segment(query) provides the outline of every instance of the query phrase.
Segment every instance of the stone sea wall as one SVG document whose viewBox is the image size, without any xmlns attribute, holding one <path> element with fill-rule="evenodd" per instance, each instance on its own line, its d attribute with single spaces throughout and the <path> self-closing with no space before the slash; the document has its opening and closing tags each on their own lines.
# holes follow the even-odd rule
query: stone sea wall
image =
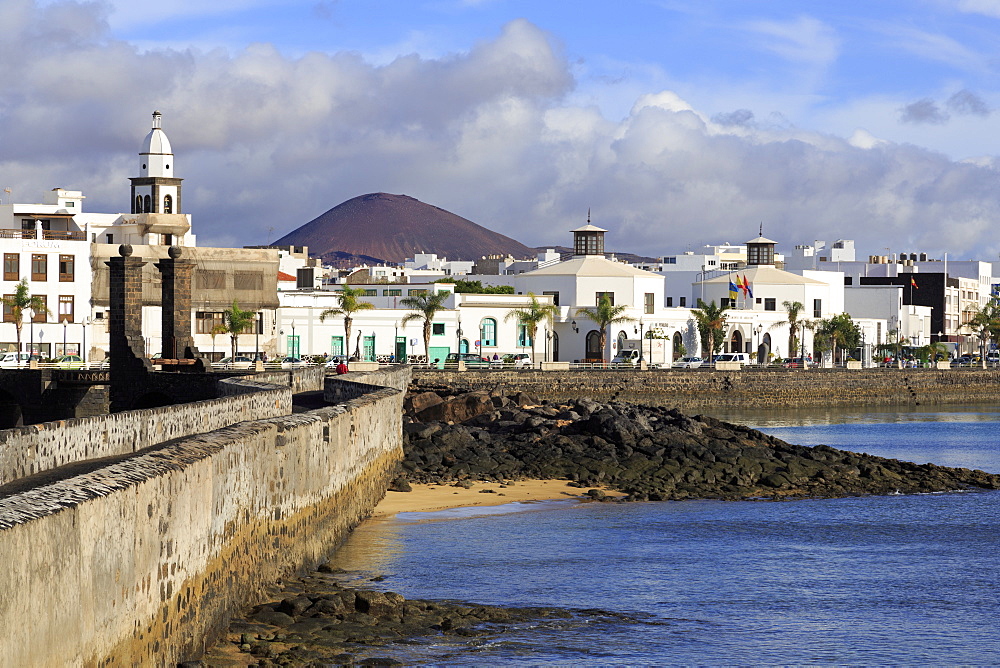
<svg viewBox="0 0 1000 668">
<path fill-rule="evenodd" d="M 109 466 L 0 500 L 0 636 L 0 653 L 6 666 L 90 665 L 115 666 L 172 665 L 200 654 L 238 608 L 261 598 L 268 586 L 284 575 L 318 564 L 384 495 L 390 473 L 402 456 L 401 424 L 403 392 L 385 387 L 338 405 L 309 412 L 243 422 L 207 433 L 184 437 Z M 409 369 L 398 368 L 396 385 L 409 382 Z M 181 405 L 161 410 L 184 410 Z"/>
<path fill-rule="evenodd" d="M 733 371 L 697 370 L 610 370 L 545 372 L 533 370 L 477 371 L 414 370 L 414 389 L 449 388 L 454 391 L 523 391 L 543 399 L 564 402 L 587 396 L 598 401 L 622 401 L 650 405 L 676 407 L 682 410 L 701 410 L 708 407 L 755 408 L 777 408 L 879 405 L 923 405 L 992 402 L 1000 395 L 1000 369 L 883 369 L 856 370 L 836 369 L 774 369 Z"/>
<path fill-rule="evenodd" d="M 80 461 L 131 453 L 148 446 L 173 439 L 210 431 L 242 421 L 285 415 L 291 412 L 292 389 L 250 380 L 233 378 L 220 381 L 220 393 L 228 397 L 148 409 L 144 409 L 84 418 L 77 418 L 13 428 L 0 431 L 0 485 L 37 473 Z"/>
</svg>

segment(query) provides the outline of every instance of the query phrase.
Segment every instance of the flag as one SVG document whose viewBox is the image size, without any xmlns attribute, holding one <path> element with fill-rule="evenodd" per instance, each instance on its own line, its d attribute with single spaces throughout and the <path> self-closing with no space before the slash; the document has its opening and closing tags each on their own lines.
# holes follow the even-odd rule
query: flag
<svg viewBox="0 0 1000 668">
<path fill-rule="evenodd" d="M 747 294 L 747 289 L 743 278 L 742 280 L 737 274 L 736 280 L 736 284 L 739 290 L 742 292 L 745 298 Z"/>
<path fill-rule="evenodd" d="M 750 298 L 753 298 L 753 294 L 751 286 L 744 273 L 743 278 L 743 284 L 745 291 Z"/>
<path fill-rule="evenodd" d="M 738 288 L 731 278 L 729 284 L 729 298 L 735 302 L 738 297 Z"/>
<path fill-rule="evenodd" d="M 911 287 L 919 289 L 919 285 L 918 287 L 917 285 L 914 278 L 912 276 L 911 279 L 910 283 Z"/>
</svg>

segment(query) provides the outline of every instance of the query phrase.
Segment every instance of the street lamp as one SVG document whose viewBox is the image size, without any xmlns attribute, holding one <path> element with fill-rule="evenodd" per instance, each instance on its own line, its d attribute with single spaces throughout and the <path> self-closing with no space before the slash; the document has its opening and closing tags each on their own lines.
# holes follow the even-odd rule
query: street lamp
<svg viewBox="0 0 1000 668">
<path fill-rule="evenodd" d="M 255 353 L 254 362 L 260 360 L 259 340 L 259 336 L 262 326 L 262 312 L 258 312 L 255 325 Z"/>
<path fill-rule="evenodd" d="M 575 333 L 579 333 L 579 329 L 578 328 L 577 323 L 574 319 L 571 323 L 571 326 L 574 332 Z"/>
<path fill-rule="evenodd" d="M 753 330 L 756 340 L 756 352 L 758 365 L 763 366 L 763 360 L 760 359 L 761 347 L 760 337 L 763 330 L 763 324 L 759 322 Z"/>
<path fill-rule="evenodd" d="M 82 324 L 82 342 L 81 359 L 86 366 L 87 360 L 87 352 L 86 339 L 87 329 L 91 323 L 90 317 L 86 317 Z"/>
<path fill-rule="evenodd" d="M 63 344 L 62 355 L 67 355 L 67 334 L 68 322 L 64 317 L 63 322 L 64 335 Z"/>
<path fill-rule="evenodd" d="M 643 347 L 642 345 L 644 329 L 644 321 L 640 316 L 639 324 L 640 344 L 639 352 L 640 352 L 639 360 L 640 366 L 644 362 L 643 352 Z"/>
<path fill-rule="evenodd" d="M 298 357 L 298 342 L 295 335 L 295 324 L 294 319 L 291 323 L 291 328 L 292 332 L 291 339 L 291 350 L 287 353 L 294 357 Z"/>
<path fill-rule="evenodd" d="M 461 344 L 463 333 L 462 324 L 459 316 L 457 323 L 456 337 L 457 337 L 456 353 L 461 353 Z"/>
</svg>

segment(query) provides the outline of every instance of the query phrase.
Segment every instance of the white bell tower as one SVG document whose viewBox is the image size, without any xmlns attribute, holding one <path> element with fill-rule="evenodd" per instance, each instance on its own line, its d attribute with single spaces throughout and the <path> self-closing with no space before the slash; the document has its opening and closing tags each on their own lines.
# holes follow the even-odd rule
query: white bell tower
<svg viewBox="0 0 1000 668">
<path fill-rule="evenodd" d="M 140 153 L 139 177 L 131 177 L 131 213 L 136 214 L 146 213 L 161 214 L 182 214 L 181 201 L 181 185 L 182 179 L 174 177 L 174 158 L 169 140 L 161 127 L 162 114 L 158 111 L 154 111 L 152 128 L 145 138 Z"/>
</svg>

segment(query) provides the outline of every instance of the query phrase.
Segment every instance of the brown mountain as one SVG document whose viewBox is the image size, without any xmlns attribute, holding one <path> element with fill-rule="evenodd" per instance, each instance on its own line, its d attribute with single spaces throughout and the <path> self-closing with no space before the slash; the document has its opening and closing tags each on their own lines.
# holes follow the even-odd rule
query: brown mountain
<svg viewBox="0 0 1000 668">
<path fill-rule="evenodd" d="M 496 254 L 511 255 L 519 259 L 534 257 L 535 251 L 508 237 L 492 231 L 452 213 L 405 195 L 374 193 L 347 200 L 274 242 L 273 245 L 307 245 L 311 255 L 333 260 L 350 256 L 364 256 L 390 263 L 400 263 L 420 252 L 435 253 L 450 260 L 477 260 L 486 255 Z"/>
</svg>

